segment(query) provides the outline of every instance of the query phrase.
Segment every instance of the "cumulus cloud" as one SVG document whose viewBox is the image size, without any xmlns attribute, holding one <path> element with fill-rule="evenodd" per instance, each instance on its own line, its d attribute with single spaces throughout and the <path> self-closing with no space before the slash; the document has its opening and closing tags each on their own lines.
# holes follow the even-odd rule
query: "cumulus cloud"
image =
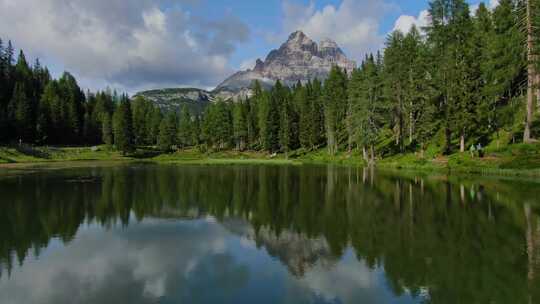
<svg viewBox="0 0 540 304">
<path fill-rule="evenodd" d="M 0 278 L 0 302 L 5 304 L 28 303 L 44 304 L 49 303 L 63 304 L 74 303 L 129 303 L 144 304 L 157 303 L 161 297 L 166 296 L 173 302 L 185 303 L 190 302 L 209 303 L 216 302 L 215 297 L 239 289 L 247 283 L 247 267 L 226 251 L 224 240 L 229 235 L 217 224 L 200 222 L 172 222 L 158 220 L 154 222 L 146 221 L 144 225 L 133 227 L 127 230 L 116 228 L 106 232 L 100 229 L 93 229 L 79 233 L 76 239 L 61 250 L 59 245 L 55 248 L 49 248 L 38 260 L 30 260 L 13 270 L 12 276 Z M 213 293 L 208 294 L 204 291 L 211 286 Z M 161 234 L 156 238 L 156 230 Z"/>
<path fill-rule="evenodd" d="M 414 25 L 419 29 L 421 29 L 429 24 L 430 20 L 430 16 L 428 10 L 422 10 L 417 17 L 408 15 L 401 15 L 396 21 L 393 30 L 398 30 L 404 33 L 408 33 Z"/>
<path fill-rule="evenodd" d="M 287 0 L 283 2 L 284 21 L 283 26 L 285 33 L 281 33 L 281 36 L 285 35 L 296 30 L 302 30 L 313 39 L 318 40 L 326 38 L 330 38 L 336 41 L 340 46 L 344 47 L 350 56 L 358 59 L 362 58 L 365 53 L 377 51 L 383 44 L 384 40 L 384 35 L 380 35 L 380 29 L 379 25 L 385 14 L 396 8 L 392 5 L 384 1 L 376 0 L 357 1 L 353 0 L 343 0 L 339 6 L 328 5 L 320 10 L 317 10 L 314 2 L 304 5 Z"/>
<path fill-rule="evenodd" d="M 129 89 L 145 87 L 175 85 L 213 86 L 231 72 L 228 61 L 237 44 L 248 40 L 249 28 L 235 16 L 227 14 L 219 20 L 208 20 L 194 15 L 184 8 L 183 4 L 197 0 L 170 1 L 136 0 L 74 0 L 70 1 L 56 0 L 0 0 L 0 37 L 12 39 L 20 47 L 33 54 L 51 59 L 84 79 L 101 80 Z"/>
</svg>

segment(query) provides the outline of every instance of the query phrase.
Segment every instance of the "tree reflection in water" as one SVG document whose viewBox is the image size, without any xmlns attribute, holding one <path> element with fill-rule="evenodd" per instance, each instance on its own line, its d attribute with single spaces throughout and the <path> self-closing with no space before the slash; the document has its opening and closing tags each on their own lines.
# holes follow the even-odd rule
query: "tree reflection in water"
<svg viewBox="0 0 540 304">
<path fill-rule="evenodd" d="M 176 166 L 130 165 L 105 168 L 77 169 L 35 174 L 0 180 L 3 210 L 0 214 L 0 276 L 9 276 L 15 262 L 23 266 L 28 255 L 38 256 L 56 237 L 66 245 L 73 241 L 84 224 L 95 224 L 110 229 L 120 226 L 125 227 L 148 219 L 195 220 L 211 216 L 228 232 L 250 241 L 284 264 L 291 275 L 301 279 L 313 268 L 332 269 L 350 251 L 371 269 L 381 268 L 393 294 L 397 296 L 409 293 L 435 303 L 535 303 L 540 301 L 540 188 L 535 181 L 462 177 L 408 175 L 380 172 L 371 169 L 322 166 Z"/>
</svg>

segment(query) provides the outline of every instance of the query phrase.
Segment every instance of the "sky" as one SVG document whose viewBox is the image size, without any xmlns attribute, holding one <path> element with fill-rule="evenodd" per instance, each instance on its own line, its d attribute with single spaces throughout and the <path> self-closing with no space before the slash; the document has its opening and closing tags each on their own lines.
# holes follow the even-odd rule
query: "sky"
<svg viewBox="0 0 540 304">
<path fill-rule="evenodd" d="M 278 48 L 293 31 L 301 30 L 316 41 L 326 38 L 334 39 L 351 59 L 360 61 L 366 53 L 377 51 L 383 47 L 385 38 L 392 30 L 399 29 L 406 32 L 413 24 L 425 26 L 430 18 L 427 12 L 428 0 L 90 0 L 0 0 L 0 38 L 6 41 L 11 39 L 16 49 L 22 48 L 29 59 L 39 58 L 57 78 L 64 70 L 74 74 L 84 89 L 96 90 L 108 87 L 132 94 L 141 90 L 171 87 L 194 87 L 211 89 L 237 70 L 251 68 L 257 58 L 264 59 L 270 50 Z M 485 0 L 490 8 L 496 7 L 498 0 Z M 479 0 L 470 0 L 472 8 L 477 7 Z"/>
</svg>

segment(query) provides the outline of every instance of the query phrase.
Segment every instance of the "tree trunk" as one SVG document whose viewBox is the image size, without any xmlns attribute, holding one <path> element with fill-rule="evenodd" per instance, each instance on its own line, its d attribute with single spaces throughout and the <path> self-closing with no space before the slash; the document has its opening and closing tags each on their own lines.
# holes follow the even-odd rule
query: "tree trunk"
<svg viewBox="0 0 540 304">
<path fill-rule="evenodd" d="M 348 145 L 348 153 L 351 154 L 353 149 L 353 134 L 352 117 L 351 119 L 352 113 L 351 106 L 349 105 L 347 116 L 346 125 L 347 125 Z"/>
<path fill-rule="evenodd" d="M 414 120 L 412 108 L 413 108 L 413 104 L 411 101 L 410 105 L 410 109 L 409 120 L 409 143 L 412 144 L 413 142 L 414 124 Z"/>
<path fill-rule="evenodd" d="M 335 130 L 332 130 L 330 125 L 328 125 L 327 128 L 327 139 L 328 151 L 330 155 L 334 156 L 336 152 L 337 149 L 335 147 L 336 143 L 335 134 Z"/>
<path fill-rule="evenodd" d="M 375 156 L 374 147 L 372 144 L 370 148 L 371 156 L 371 165 L 375 164 Z"/>
<path fill-rule="evenodd" d="M 531 211 L 531 206 L 527 202 L 524 206 L 524 210 L 526 223 L 526 237 L 525 235 L 527 246 L 528 268 L 528 276 L 529 282 L 533 280 L 535 276 L 534 261 L 534 243 L 532 230 Z"/>
<path fill-rule="evenodd" d="M 369 158 L 368 153 L 366 147 L 367 146 L 363 146 L 362 148 L 363 154 L 363 159 L 367 162 L 369 162 Z"/>
<path fill-rule="evenodd" d="M 526 117 L 524 135 L 523 141 L 526 143 L 532 141 L 531 132 L 531 124 L 533 119 L 534 101 L 534 92 L 533 88 L 535 80 L 535 71 L 533 59 L 533 34 L 532 15 L 531 0 L 527 0 L 527 8 L 526 6 L 527 14 L 527 49 L 528 71 L 528 79 L 527 100 Z"/>
<path fill-rule="evenodd" d="M 463 153 L 465 152 L 465 136 L 462 132 L 462 134 L 460 138 L 460 152 Z"/>
<path fill-rule="evenodd" d="M 399 125 L 398 137 L 398 141 L 399 151 L 403 153 L 403 149 L 404 127 L 403 108 L 403 102 L 401 96 L 399 98 L 398 123 Z"/>
<path fill-rule="evenodd" d="M 540 74 L 535 71 L 536 75 L 536 101 L 537 99 L 536 110 L 539 114 L 540 112 Z"/>
</svg>

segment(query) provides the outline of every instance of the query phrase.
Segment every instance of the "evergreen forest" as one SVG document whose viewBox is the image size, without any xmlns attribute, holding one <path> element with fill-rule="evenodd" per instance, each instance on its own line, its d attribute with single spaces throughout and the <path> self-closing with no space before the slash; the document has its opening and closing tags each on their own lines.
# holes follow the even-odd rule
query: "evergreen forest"
<svg viewBox="0 0 540 304">
<path fill-rule="evenodd" d="M 540 137 L 540 0 L 503 0 L 492 10 L 482 3 L 474 13 L 465 0 L 433 0 L 429 2 L 430 24 L 424 28 L 413 28 L 407 33 L 396 31 L 388 35 L 384 48 L 380 52 L 366 55 L 355 71 L 349 75 L 335 66 L 325 81 L 314 80 L 288 87 L 278 81 L 271 90 L 263 90 L 261 84 L 253 83 L 253 96 L 241 101 L 214 101 L 201 113 L 192 112 L 185 107 L 176 112 L 163 110 L 141 97 L 132 98 L 112 91 L 84 92 L 73 76 L 66 72 L 58 79 L 53 79 L 48 70 L 37 59 L 33 64 L 28 62 L 23 51 L 16 52 L 11 42 L 0 41 L 0 144 L 56 145 L 61 146 L 107 145 L 127 154 L 142 146 L 157 146 L 163 152 L 195 147 L 202 150 L 252 150 L 289 154 L 295 151 L 310 151 L 325 149 L 332 155 L 341 152 L 357 153 L 367 160 L 403 153 L 449 154 L 468 150 L 471 145 L 487 146 L 496 144 L 529 143 Z"/>
</svg>

